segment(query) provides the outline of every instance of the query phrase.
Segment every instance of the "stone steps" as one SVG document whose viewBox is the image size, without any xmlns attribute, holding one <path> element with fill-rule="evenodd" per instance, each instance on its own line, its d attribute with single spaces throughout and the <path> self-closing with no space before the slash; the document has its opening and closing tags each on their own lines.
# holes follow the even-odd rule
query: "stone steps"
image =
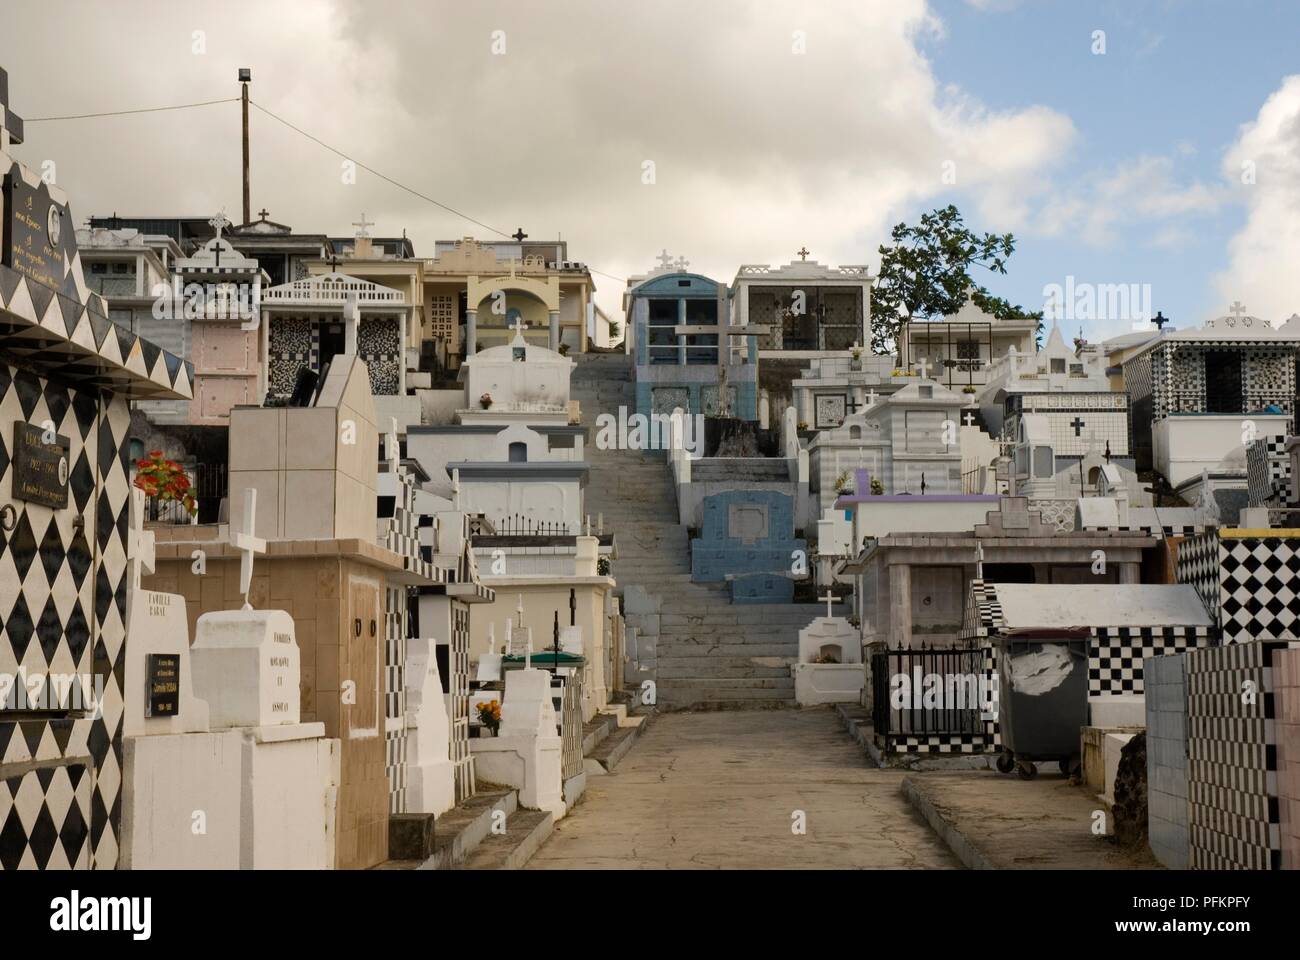
<svg viewBox="0 0 1300 960">
<path fill-rule="evenodd" d="M 467 860 L 490 834 L 494 816 L 499 811 L 508 821 L 518 810 L 517 790 L 508 788 L 483 787 L 470 799 L 437 817 L 434 824 L 433 851 L 425 860 L 390 860 L 376 866 L 375 869 L 430 869 L 441 870 L 458 868 Z"/>
<path fill-rule="evenodd" d="M 700 658 L 682 657 L 667 653 L 661 645 L 657 662 L 657 676 L 660 682 L 686 680 L 761 678 L 776 679 L 790 676 L 790 665 L 798 658 L 794 655 L 757 658 L 721 656 L 710 656 L 708 662 L 708 678 L 700 676 Z"/>
<path fill-rule="evenodd" d="M 514 814 L 507 820 L 504 833 L 499 834 L 489 833 L 462 865 L 463 869 L 521 869 L 551 834 L 554 828 L 554 818 L 550 812 L 525 809 Z"/>
</svg>

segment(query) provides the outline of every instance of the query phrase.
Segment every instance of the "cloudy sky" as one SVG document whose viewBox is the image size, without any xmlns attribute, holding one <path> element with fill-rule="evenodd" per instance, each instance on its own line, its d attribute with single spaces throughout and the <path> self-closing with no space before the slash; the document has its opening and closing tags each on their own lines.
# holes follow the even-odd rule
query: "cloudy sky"
<svg viewBox="0 0 1300 960">
<path fill-rule="evenodd" d="M 1013 301 L 1038 308 L 1048 284 L 1150 284 L 1152 307 L 1190 327 L 1241 299 L 1252 314 L 1279 321 L 1300 309 L 1300 61 L 1294 56 L 1300 9 L 1295 3 L 1097 0 L 820 0 L 816 3 L 769 0 L 568 0 L 456 3 L 359 0 L 123 3 L 6 0 L 0 62 L 10 73 L 11 109 L 28 119 L 27 143 L 15 151 L 29 165 L 51 160 L 78 216 L 239 213 L 239 109 L 236 103 L 119 117 L 31 122 L 37 118 L 163 106 L 238 96 L 237 68 L 253 69 L 252 100 L 340 152 L 497 230 L 564 239 L 597 273 L 598 299 L 616 315 L 624 277 L 649 269 L 660 250 L 687 257 L 692 269 L 729 281 L 740 263 L 784 263 L 804 244 L 821 263 L 874 264 L 891 225 L 952 201 L 981 230 L 1014 231 L 1019 245 L 1008 275 L 988 285 Z M 407 233 L 423 253 L 438 239 L 497 235 L 363 171 L 346 184 L 340 157 L 255 109 L 252 120 L 252 202 L 298 230 L 346 235 L 364 210 L 377 236 Z M 1128 319 L 1075 321 L 1093 338 L 1129 329 Z"/>
</svg>

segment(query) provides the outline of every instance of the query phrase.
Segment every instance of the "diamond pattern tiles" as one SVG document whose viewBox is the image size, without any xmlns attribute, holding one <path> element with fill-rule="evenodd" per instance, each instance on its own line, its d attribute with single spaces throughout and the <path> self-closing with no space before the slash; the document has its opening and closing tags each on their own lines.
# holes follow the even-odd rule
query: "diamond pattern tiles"
<svg viewBox="0 0 1300 960">
<path fill-rule="evenodd" d="M 21 770 L 11 777 L 0 772 L 0 868 L 113 868 L 117 862 L 121 772 L 122 674 L 124 660 L 125 514 L 130 484 L 124 450 L 130 416 L 124 398 L 48 380 L 0 362 L 0 502 L 12 503 L 19 512 L 14 530 L 0 533 L 0 673 L 24 676 L 32 693 L 51 686 L 60 691 L 59 705 L 66 707 L 70 681 L 91 693 L 71 711 L 28 711 L 20 720 L 0 720 L 0 770 Z M 57 511 L 11 498 L 13 423 L 50 424 L 70 442 L 69 506 Z M 102 712 L 94 709 L 95 700 L 102 697 Z"/>
</svg>

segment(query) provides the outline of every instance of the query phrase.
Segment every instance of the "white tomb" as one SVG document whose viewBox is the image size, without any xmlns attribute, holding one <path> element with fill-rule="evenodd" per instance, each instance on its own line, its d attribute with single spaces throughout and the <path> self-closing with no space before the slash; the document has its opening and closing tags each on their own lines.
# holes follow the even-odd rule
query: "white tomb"
<svg viewBox="0 0 1300 960">
<path fill-rule="evenodd" d="M 822 598 L 827 604 L 827 616 L 817 618 L 799 632 L 799 662 L 790 667 L 795 683 L 795 700 L 802 706 L 836 703 L 860 703 L 865 686 L 866 675 L 862 657 L 862 640 L 859 631 L 844 618 L 831 616 L 831 605 L 836 599 L 829 592 Z"/>
<path fill-rule="evenodd" d="M 471 740 L 478 776 L 482 779 L 515 787 L 519 792 L 519 802 L 525 808 L 550 811 L 558 820 L 566 811 L 562 782 L 562 740 L 557 731 L 557 718 L 552 700 L 550 671 L 530 669 L 507 671 L 500 728 L 496 737 Z"/>
<path fill-rule="evenodd" d="M 239 610 L 204 614 L 198 620 L 193 650 L 195 685 L 209 701 L 211 723 L 214 728 L 271 726 L 300 723 L 299 689 L 300 659 L 292 618 L 284 611 Z"/>
<path fill-rule="evenodd" d="M 450 759 L 450 728 L 435 651 L 436 641 L 428 638 L 409 638 L 405 676 L 406 689 L 407 768 L 407 795 L 409 812 L 439 815 L 455 806 L 454 767 Z"/>
</svg>

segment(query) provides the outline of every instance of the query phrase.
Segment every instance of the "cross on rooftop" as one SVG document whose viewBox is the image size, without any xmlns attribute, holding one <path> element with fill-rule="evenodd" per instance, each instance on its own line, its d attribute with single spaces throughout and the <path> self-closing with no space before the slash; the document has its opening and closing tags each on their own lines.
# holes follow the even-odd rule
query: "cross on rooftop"
<svg viewBox="0 0 1300 960">
<path fill-rule="evenodd" d="M 1162 330 L 1164 325 L 1170 321 L 1170 318 L 1164 317 L 1162 311 L 1158 311 L 1155 317 L 1152 318 L 1151 322 L 1157 326 L 1157 328 Z"/>
<path fill-rule="evenodd" d="M 689 265 L 689 262 L 686 258 L 679 256 L 674 264 L 675 268 L 680 272 L 684 272 Z"/>
<path fill-rule="evenodd" d="M 207 222 L 213 227 L 215 234 L 215 240 L 220 241 L 223 230 L 231 226 L 231 222 L 226 216 L 223 209 L 215 216 Z"/>
<path fill-rule="evenodd" d="M 1234 301 L 1229 310 L 1231 316 L 1235 319 L 1241 319 L 1245 314 L 1245 309 L 1240 301 Z"/>
<path fill-rule="evenodd" d="M 127 539 L 127 553 L 129 564 L 130 585 L 132 589 L 140 590 L 142 573 L 152 574 L 155 569 L 155 532 L 143 530 L 145 507 L 145 494 L 140 488 L 132 488 Z"/>
<path fill-rule="evenodd" d="M 360 220 L 352 223 L 352 225 L 358 228 L 356 235 L 357 238 L 368 238 L 369 234 L 366 228 L 376 224 L 372 221 L 368 221 L 364 212 L 362 212 Z"/>
<path fill-rule="evenodd" d="M 245 491 L 243 524 L 241 531 L 231 532 L 231 543 L 240 553 L 240 590 L 244 597 L 243 610 L 252 610 L 249 598 L 254 554 L 266 552 L 266 541 L 255 536 L 255 527 L 257 492 L 256 488 L 250 488 Z"/>
<path fill-rule="evenodd" d="M 22 144 L 24 139 L 24 127 L 23 120 L 8 108 L 8 83 L 6 71 L 0 67 L 0 105 L 4 105 L 0 112 L 0 130 L 7 131 L 10 143 L 16 145 Z"/>
<path fill-rule="evenodd" d="M 523 332 L 526 328 L 521 314 L 516 319 L 515 323 L 512 327 L 516 334 L 522 336 Z"/>
<path fill-rule="evenodd" d="M 262 221 L 266 220 L 270 212 L 263 207 L 258 213 Z"/>
<path fill-rule="evenodd" d="M 817 599 L 827 602 L 827 619 L 832 618 L 832 603 L 839 602 L 840 598 L 833 596 L 829 587 L 828 587 L 826 595 Z"/>
<path fill-rule="evenodd" d="M 522 227 L 518 227 L 516 233 L 511 235 L 515 240 L 521 242 L 529 236 L 522 229 Z"/>
<path fill-rule="evenodd" d="M 331 249 L 330 255 L 328 261 L 330 265 L 332 273 L 337 273 L 337 270 L 339 261 L 336 253 Z"/>
<path fill-rule="evenodd" d="M 805 246 L 801 246 L 801 249 L 797 253 L 800 257 L 801 261 L 805 261 L 809 253 Z"/>
<path fill-rule="evenodd" d="M 660 262 L 660 266 L 665 269 L 669 268 L 673 261 L 673 257 L 667 253 L 666 247 L 656 258 Z"/>
</svg>

